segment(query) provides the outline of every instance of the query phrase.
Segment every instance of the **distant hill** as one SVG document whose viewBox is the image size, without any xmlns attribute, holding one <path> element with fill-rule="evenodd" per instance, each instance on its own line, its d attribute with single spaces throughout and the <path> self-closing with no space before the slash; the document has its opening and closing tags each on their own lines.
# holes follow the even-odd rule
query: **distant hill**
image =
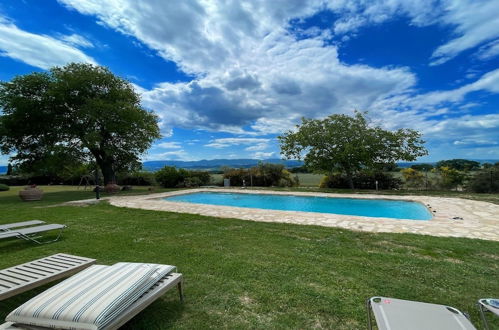
<svg viewBox="0 0 499 330">
<path fill-rule="evenodd" d="M 143 163 L 143 168 L 148 171 L 156 171 L 166 166 L 174 166 L 179 168 L 205 170 L 217 170 L 225 166 L 236 168 L 249 168 L 258 165 L 259 161 L 266 163 L 282 164 L 289 168 L 302 166 L 304 161 L 294 160 L 270 159 L 261 160 L 253 159 L 214 159 L 212 160 L 186 161 L 171 160 L 147 161 Z M 400 167 L 405 168 L 415 164 L 423 164 L 423 163 L 435 165 L 437 162 L 400 162 L 396 164 Z M 494 163 L 499 162 L 499 159 L 489 159 L 485 160 L 481 159 L 470 159 L 482 163 Z M 7 170 L 7 166 L 0 166 L 0 175 L 5 174 Z"/>
<path fill-rule="evenodd" d="M 236 168 L 247 168 L 255 166 L 260 162 L 268 163 L 281 164 L 285 165 L 287 167 L 296 167 L 304 165 L 302 161 L 294 160 L 268 159 L 262 160 L 252 159 L 215 159 L 211 160 L 187 161 L 166 160 L 158 161 L 147 161 L 143 163 L 143 168 L 148 171 L 156 171 L 166 166 L 174 166 L 179 168 L 190 169 L 216 170 L 226 166 Z"/>
<path fill-rule="evenodd" d="M 156 171 L 166 166 L 174 166 L 180 168 L 188 169 L 211 170 L 217 170 L 225 166 L 236 168 L 247 168 L 255 166 L 260 162 L 269 163 L 282 164 L 289 168 L 302 166 L 304 161 L 294 160 L 270 159 L 261 160 L 253 159 L 214 159 L 212 160 L 186 161 L 165 160 L 159 161 L 148 161 L 143 163 L 143 168 L 148 171 Z M 437 162 L 400 162 L 396 164 L 400 167 L 405 168 L 415 164 L 423 164 L 423 163 L 435 165 Z M 499 160 L 483 160 L 471 159 L 483 163 L 497 163 Z"/>
<path fill-rule="evenodd" d="M 398 165 L 396 166 L 403 168 L 407 168 L 413 165 L 420 164 L 427 164 L 436 165 L 437 162 L 400 162 L 396 164 Z M 470 159 L 468 160 L 480 162 L 480 164 L 489 163 L 494 164 L 497 162 L 499 162 L 499 159 Z"/>
</svg>

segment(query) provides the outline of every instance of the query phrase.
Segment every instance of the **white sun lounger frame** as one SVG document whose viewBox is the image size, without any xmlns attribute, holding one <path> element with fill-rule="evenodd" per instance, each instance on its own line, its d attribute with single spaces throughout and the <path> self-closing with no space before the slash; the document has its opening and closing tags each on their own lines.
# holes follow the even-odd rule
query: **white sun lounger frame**
<svg viewBox="0 0 499 330">
<path fill-rule="evenodd" d="M 55 280 L 74 274 L 88 267 L 97 261 L 94 259 L 60 253 L 1 270 L 0 271 L 0 301 Z"/>
<path fill-rule="evenodd" d="M 135 302 L 119 315 L 102 330 L 113 330 L 118 329 L 169 290 L 176 286 L 180 297 L 180 301 L 183 302 L 184 298 L 183 293 L 183 276 L 179 273 L 171 273 L 166 275 L 145 293 Z M 22 329 L 29 330 L 44 330 L 48 328 L 33 326 L 27 326 L 20 324 L 16 324 L 12 322 L 8 322 L 0 325 L 0 330 L 18 330 Z"/>
</svg>

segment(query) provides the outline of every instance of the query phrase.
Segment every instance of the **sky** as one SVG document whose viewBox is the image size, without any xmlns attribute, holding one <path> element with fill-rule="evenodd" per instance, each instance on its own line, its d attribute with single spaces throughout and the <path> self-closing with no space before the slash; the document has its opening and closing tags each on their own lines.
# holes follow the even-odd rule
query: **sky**
<svg viewBox="0 0 499 330">
<path fill-rule="evenodd" d="M 413 128 L 423 134 L 429 154 L 418 161 L 432 161 L 455 158 L 499 159 L 499 1 L 462 0 L 444 1 L 409 0 L 308 0 L 275 0 L 231 1 L 188 0 L 178 1 L 146 0 L 1 0 L 0 5 L 0 80 L 7 81 L 18 75 L 44 70 L 71 62 L 88 62 L 108 67 L 116 74 L 130 81 L 141 97 L 143 107 L 158 114 L 163 138 L 154 143 L 142 160 L 190 160 L 228 158 L 280 158 L 277 136 L 296 126 L 302 118 L 323 118 L 332 114 L 353 114 L 354 110 L 367 111 L 371 122 L 386 129 Z M 0 164 L 6 164 L 9 156 L 0 156 Z"/>
</svg>

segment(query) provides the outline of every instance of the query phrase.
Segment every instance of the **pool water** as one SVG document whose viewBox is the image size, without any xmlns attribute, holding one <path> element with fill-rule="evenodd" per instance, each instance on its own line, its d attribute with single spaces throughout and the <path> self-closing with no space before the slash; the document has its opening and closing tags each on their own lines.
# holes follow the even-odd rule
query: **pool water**
<svg viewBox="0 0 499 330">
<path fill-rule="evenodd" d="M 198 192 L 173 196 L 164 198 L 166 201 L 228 206 L 252 208 L 277 210 L 327 213 L 371 217 L 381 217 L 399 219 L 424 220 L 429 220 L 433 217 L 430 212 L 423 204 L 416 202 L 377 199 L 345 198 L 338 198 L 288 195 L 266 194 L 236 193 L 204 192 Z"/>
</svg>

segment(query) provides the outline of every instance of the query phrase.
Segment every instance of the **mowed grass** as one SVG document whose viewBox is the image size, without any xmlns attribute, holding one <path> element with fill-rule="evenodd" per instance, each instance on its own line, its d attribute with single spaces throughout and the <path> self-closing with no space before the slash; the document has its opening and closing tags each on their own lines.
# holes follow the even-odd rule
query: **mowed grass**
<svg viewBox="0 0 499 330">
<path fill-rule="evenodd" d="M 0 269 L 59 252 L 96 258 L 100 264 L 111 264 L 121 261 L 175 264 L 184 275 L 186 300 L 181 305 L 175 291 L 169 292 L 126 325 L 124 329 L 242 329 L 253 328 L 278 329 L 291 328 L 366 329 L 365 298 L 379 295 L 451 305 L 469 313 L 476 327 L 481 326 L 475 303 L 479 297 L 499 296 L 499 242 L 405 234 L 373 234 L 324 227 L 266 223 L 113 207 L 105 203 L 86 207 L 60 206 L 62 201 L 92 197 L 94 193 L 78 191 L 70 187 L 41 187 L 47 192 L 43 201 L 26 203 L 18 199 L 16 190 L 0 193 L 0 223 L 37 219 L 69 225 L 59 242 L 40 246 L 20 240 L 0 241 Z M 47 285 L 0 302 L 0 319 L 4 319 L 8 312 L 51 285 Z M 492 325 L 499 327 L 497 320 Z"/>
</svg>

